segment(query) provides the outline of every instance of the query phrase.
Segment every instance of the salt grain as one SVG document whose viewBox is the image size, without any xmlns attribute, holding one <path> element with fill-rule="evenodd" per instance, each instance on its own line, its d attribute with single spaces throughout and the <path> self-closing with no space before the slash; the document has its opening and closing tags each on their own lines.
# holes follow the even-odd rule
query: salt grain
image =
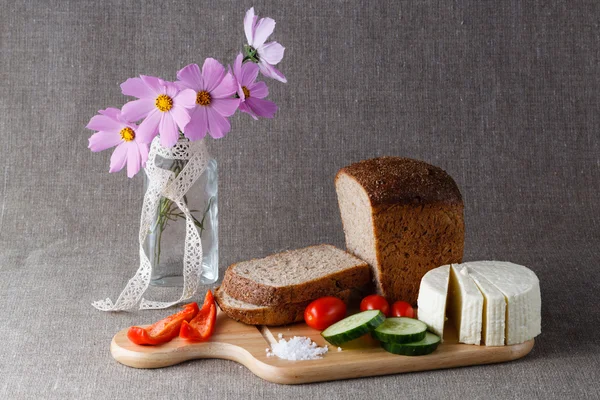
<svg viewBox="0 0 600 400">
<path fill-rule="evenodd" d="M 279 333 L 278 336 L 279 339 L 282 339 L 283 338 L 283 334 L 281 333 Z"/>
<path fill-rule="evenodd" d="M 340 348 L 339 346 L 337 349 L 338 352 L 341 352 L 342 350 L 341 346 Z"/>
<path fill-rule="evenodd" d="M 272 347 L 272 353 L 267 352 L 267 356 L 275 355 L 282 359 L 291 360 L 305 360 L 320 359 L 324 354 L 328 352 L 328 347 L 318 347 L 317 344 L 307 337 L 302 337 L 294 336 L 293 338 L 288 340 L 282 339 L 274 344 Z"/>
</svg>

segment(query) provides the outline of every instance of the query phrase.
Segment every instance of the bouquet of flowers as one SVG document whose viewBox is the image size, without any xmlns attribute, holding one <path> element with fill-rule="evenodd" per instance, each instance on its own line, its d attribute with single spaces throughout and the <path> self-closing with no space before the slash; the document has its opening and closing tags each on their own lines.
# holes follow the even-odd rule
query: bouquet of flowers
<svg viewBox="0 0 600 400">
<path fill-rule="evenodd" d="M 258 18 L 252 8 L 246 12 L 243 25 L 247 42 L 228 69 L 215 59 L 206 58 L 201 68 L 196 64 L 190 64 L 178 71 L 176 81 L 166 81 L 157 77 L 143 75 L 128 79 L 120 85 L 123 94 L 137 99 L 127 102 L 121 109 L 109 108 L 100 111 L 88 123 L 87 128 L 96 131 L 89 139 L 89 147 L 94 153 L 115 147 L 110 160 L 110 173 L 120 171 L 127 165 L 127 176 L 131 178 L 144 166 L 149 181 L 142 210 L 140 233 L 140 268 L 115 303 L 108 299 L 92 303 L 96 308 L 107 311 L 130 309 L 141 300 L 140 308 L 163 308 L 188 299 L 195 294 L 202 274 L 202 244 L 200 240 L 206 215 L 211 205 L 198 217 L 193 214 L 196 210 L 189 209 L 186 193 L 207 167 L 207 154 L 202 140 L 208 134 L 215 139 L 223 138 L 231 129 L 228 119 L 238 110 L 255 118 L 273 118 L 277 110 L 276 104 L 265 99 L 268 95 L 268 87 L 264 81 L 256 81 L 260 72 L 263 76 L 286 83 L 286 77 L 275 67 L 283 58 L 285 48 L 276 41 L 266 42 L 276 26 L 272 18 Z M 184 292 L 178 301 L 169 303 L 147 301 L 141 298 L 148 286 L 152 266 L 160 258 L 160 246 L 148 257 L 144 245 L 150 233 L 160 233 L 164 230 L 167 222 L 179 218 L 185 219 L 187 223 L 183 272 Z M 157 162 L 159 158 L 171 160 L 167 170 Z"/>
</svg>

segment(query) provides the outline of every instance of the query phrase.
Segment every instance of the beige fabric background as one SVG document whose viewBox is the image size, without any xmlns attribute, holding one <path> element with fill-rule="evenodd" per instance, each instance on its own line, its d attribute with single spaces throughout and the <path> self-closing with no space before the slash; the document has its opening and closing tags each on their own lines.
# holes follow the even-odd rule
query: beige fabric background
<svg viewBox="0 0 600 400">
<path fill-rule="evenodd" d="M 115 398 L 315 399 L 478 398 L 600 398 L 599 282 L 600 106 L 600 4 L 596 1 L 375 1 L 367 2 L 239 1 L 0 1 L 1 62 L 0 131 L 0 398 L 110 399 Z M 466 200 L 466 260 L 501 259 L 529 265 L 541 279 L 543 302 L 543 332 L 530 356 L 512 363 L 299 386 L 283 386 L 267 383 L 232 361 L 204 360 L 155 371 L 129 369 L 114 362 L 107 351 L 112 335 L 124 327 L 161 317 L 165 312 L 102 313 L 89 306 L 92 301 L 109 296 L 114 299 L 137 267 L 137 231 L 143 178 L 107 174 L 110 152 L 95 154 L 88 152 L 86 123 L 98 109 L 124 104 L 117 84 L 140 73 L 174 79 L 178 68 L 211 56 L 230 63 L 244 42 L 242 17 L 250 6 L 278 21 L 274 37 L 287 47 L 281 68 L 290 81 L 287 85 L 270 82 L 271 99 L 281 105 L 276 120 L 253 122 L 247 115 L 235 115 L 230 136 L 209 145 L 220 167 L 221 271 L 233 262 L 285 249 L 323 242 L 344 246 L 332 181 L 337 170 L 348 163 L 383 154 L 419 158 L 445 168 L 456 180 Z"/>
</svg>

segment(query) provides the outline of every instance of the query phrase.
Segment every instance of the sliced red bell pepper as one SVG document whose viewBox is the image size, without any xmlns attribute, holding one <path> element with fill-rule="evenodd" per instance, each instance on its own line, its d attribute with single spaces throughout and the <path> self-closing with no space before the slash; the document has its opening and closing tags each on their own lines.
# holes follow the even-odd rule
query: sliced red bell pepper
<svg viewBox="0 0 600 400">
<path fill-rule="evenodd" d="M 178 336 L 180 329 L 182 323 L 192 320 L 199 311 L 198 303 L 194 302 L 184 306 L 183 310 L 167 317 L 145 328 L 136 326 L 131 327 L 127 334 L 129 340 L 138 345 L 159 345 L 167 342 Z"/>
<path fill-rule="evenodd" d="M 180 337 L 191 341 L 201 342 L 202 341 L 207 341 L 213 333 L 216 322 L 216 306 L 212 292 L 209 290 L 206 294 L 203 306 L 196 316 L 189 322 L 185 321 L 182 323 L 179 334 Z"/>
</svg>

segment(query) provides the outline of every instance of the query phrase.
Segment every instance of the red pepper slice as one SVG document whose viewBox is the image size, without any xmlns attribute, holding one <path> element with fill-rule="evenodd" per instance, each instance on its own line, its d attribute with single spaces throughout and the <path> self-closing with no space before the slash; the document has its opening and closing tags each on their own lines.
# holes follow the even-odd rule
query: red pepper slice
<svg viewBox="0 0 600 400">
<path fill-rule="evenodd" d="M 212 292 L 208 290 L 202 308 L 194 318 L 190 322 L 184 321 L 181 326 L 179 334 L 180 337 L 191 341 L 201 342 L 202 341 L 207 341 L 213 333 L 216 322 L 216 306 Z"/>
<path fill-rule="evenodd" d="M 167 317 L 145 328 L 134 326 L 130 328 L 127 334 L 129 340 L 138 345 L 159 345 L 167 342 L 178 336 L 179 331 L 182 323 L 192 320 L 199 311 L 198 303 L 194 302 L 184 306 L 183 310 Z"/>
</svg>

